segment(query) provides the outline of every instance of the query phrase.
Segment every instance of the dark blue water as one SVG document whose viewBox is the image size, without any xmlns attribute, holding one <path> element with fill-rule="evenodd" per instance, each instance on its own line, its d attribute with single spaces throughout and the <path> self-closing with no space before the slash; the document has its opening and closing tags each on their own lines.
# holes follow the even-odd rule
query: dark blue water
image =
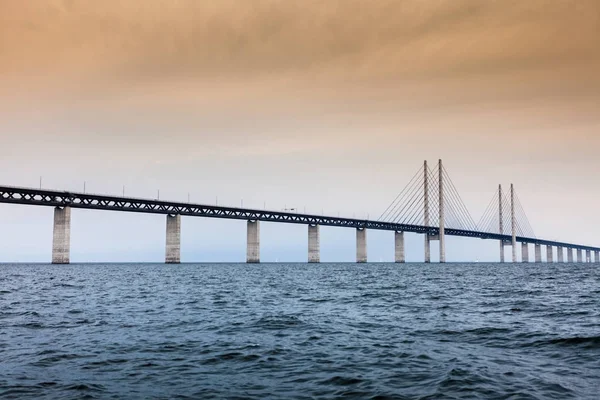
<svg viewBox="0 0 600 400">
<path fill-rule="evenodd" d="M 248 399 L 278 398 L 437 399 L 539 399 L 600 398 L 600 267 L 596 265 L 507 265 L 337 264 L 195 265 L 117 264 L 109 265 L 0 265 L 0 398 L 207 398 Z"/>
</svg>

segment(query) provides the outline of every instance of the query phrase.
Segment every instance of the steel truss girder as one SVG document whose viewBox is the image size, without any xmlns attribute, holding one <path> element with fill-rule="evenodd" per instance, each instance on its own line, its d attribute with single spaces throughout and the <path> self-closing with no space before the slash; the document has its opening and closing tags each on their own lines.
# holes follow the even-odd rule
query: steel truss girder
<svg viewBox="0 0 600 400">
<path fill-rule="evenodd" d="M 302 224 L 378 230 L 399 231 L 435 235 L 439 235 L 439 228 L 415 225 L 393 223 L 378 221 L 282 212 L 184 203 L 156 200 L 109 196 L 71 192 L 0 186 L 0 203 L 60 207 L 113 211 L 161 214 L 230 219 Z M 512 236 L 493 233 L 445 228 L 446 235 L 507 241 L 512 241 Z M 517 237 L 518 242 L 564 247 L 584 250 L 599 251 L 600 248 L 545 240 L 535 238 Z"/>
</svg>

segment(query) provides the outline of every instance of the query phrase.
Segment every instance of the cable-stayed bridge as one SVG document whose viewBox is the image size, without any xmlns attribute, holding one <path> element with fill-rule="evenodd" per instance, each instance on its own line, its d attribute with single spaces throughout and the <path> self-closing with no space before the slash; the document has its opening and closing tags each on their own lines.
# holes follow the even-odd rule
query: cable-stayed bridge
<svg viewBox="0 0 600 400">
<path fill-rule="evenodd" d="M 404 236 L 405 232 L 424 234 L 424 262 L 431 262 L 431 241 L 439 241 L 439 261 L 446 262 L 445 239 L 447 235 L 499 241 L 500 261 L 504 262 L 504 250 L 506 246 L 512 247 L 512 261 L 517 262 L 518 243 L 521 243 L 521 261 L 529 262 L 529 246 L 533 244 L 535 252 L 534 262 L 542 262 L 542 246 L 546 246 L 546 262 L 553 262 L 555 248 L 558 262 L 564 262 L 565 249 L 568 262 L 575 262 L 574 251 L 577 255 L 577 262 L 600 262 L 600 248 L 572 243 L 554 241 L 537 238 L 533 230 L 513 185 L 507 193 L 499 186 L 484 213 L 477 223 L 471 216 L 450 176 L 440 160 L 432 170 L 426 161 L 409 182 L 377 220 L 360 219 L 221 206 L 102 195 L 76 192 L 17 187 L 0 186 L 0 203 L 54 207 L 54 222 L 52 254 L 52 262 L 56 264 L 70 263 L 70 238 L 71 208 L 159 214 L 166 214 L 166 236 L 165 263 L 179 263 L 181 250 L 181 216 L 247 220 L 247 263 L 260 263 L 260 221 L 308 225 L 308 262 L 320 263 L 320 226 L 327 226 L 351 228 L 356 229 L 356 261 L 360 263 L 367 262 L 367 230 L 385 230 L 395 232 L 395 262 L 405 263 L 405 251 Z"/>
</svg>

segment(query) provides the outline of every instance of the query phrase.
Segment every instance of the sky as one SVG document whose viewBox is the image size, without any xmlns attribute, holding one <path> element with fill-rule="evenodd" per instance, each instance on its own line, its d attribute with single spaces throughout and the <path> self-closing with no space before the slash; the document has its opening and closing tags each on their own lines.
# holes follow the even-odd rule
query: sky
<svg viewBox="0 0 600 400">
<path fill-rule="evenodd" d="M 595 0 L 562 1 L 388 0 L 249 0 L 245 1 L 145 0 L 91 2 L 83 0 L 41 0 L 33 2 L 0 0 L 0 185 L 39 186 L 62 189 L 97 192 L 152 197 L 191 201 L 272 209 L 295 208 L 309 212 L 365 218 L 380 215 L 426 158 L 432 164 L 441 158 L 475 220 L 480 218 L 498 185 L 514 185 L 538 237 L 592 245 L 600 245 L 600 215 L 597 211 L 600 137 L 600 3 Z M 164 217 L 78 210 L 73 211 L 72 259 L 76 261 L 162 261 L 164 256 Z M 53 210 L 2 204 L 0 212 L 4 235 L 0 244 L 1 261 L 49 261 Z M 185 218 L 182 224 L 183 261 L 244 261 L 245 227 L 243 222 Z M 306 258 L 306 227 L 264 223 L 261 230 L 263 260 L 302 261 Z M 323 261 L 353 261 L 354 231 L 323 227 L 321 244 Z M 454 238 L 448 242 L 448 260 L 498 260 L 497 243 Z M 393 260 L 393 235 L 389 232 L 369 232 L 369 260 Z M 422 260 L 422 237 L 408 237 L 408 260 Z"/>
</svg>

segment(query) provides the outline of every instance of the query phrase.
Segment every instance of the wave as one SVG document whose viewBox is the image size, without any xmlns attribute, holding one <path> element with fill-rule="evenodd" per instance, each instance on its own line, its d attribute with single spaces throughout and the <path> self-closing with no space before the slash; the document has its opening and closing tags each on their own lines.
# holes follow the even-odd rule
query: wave
<svg viewBox="0 0 600 400">
<path fill-rule="evenodd" d="M 363 382 L 363 379 L 352 377 L 335 376 L 330 378 L 329 378 L 320 382 L 321 384 L 330 385 L 346 386 L 359 384 Z"/>
<path fill-rule="evenodd" d="M 481 335 L 502 334 L 511 333 L 513 330 L 506 328 L 484 327 L 479 327 L 481 328 L 477 328 L 462 330 L 445 330 L 429 332 L 427 333 L 432 333 L 444 335 L 461 335 L 466 334 Z"/>
<path fill-rule="evenodd" d="M 65 390 L 76 391 L 87 391 L 98 392 L 102 392 L 105 390 L 104 386 L 97 384 L 92 384 L 90 383 L 86 384 L 80 383 L 78 384 L 73 384 L 69 385 L 64 388 Z"/>
<path fill-rule="evenodd" d="M 306 323 L 299 318 L 295 316 L 291 315 L 279 315 L 277 316 L 266 316 L 261 318 L 253 324 L 256 327 L 269 330 L 279 330 L 291 328 L 306 325 Z"/>
<path fill-rule="evenodd" d="M 57 283 L 52 286 L 57 287 L 70 288 L 81 289 L 82 289 L 86 286 L 80 285 L 76 285 L 64 283 Z"/>
<path fill-rule="evenodd" d="M 202 361 L 202 364 L 207 365 L 211 365 L 218 364 L 224 362 L 251 362 L 259 360 L 261 358 L 260 355 L 254 354 L 250 354 L 239 352 L 228 352 L 212 357 L 211 357 Z"/>
<path fill-rule="evenodd" d="M 560 338 L 545 340 L 536 341 L 531 344 L 533 346 L 543 346 L 550 345 L 562 347 L 582 347 L 588 349 L 600 349 L 600 336 L 595 336 L 585 337 L 573 336 L 575 337 Z"/>
</svg>

